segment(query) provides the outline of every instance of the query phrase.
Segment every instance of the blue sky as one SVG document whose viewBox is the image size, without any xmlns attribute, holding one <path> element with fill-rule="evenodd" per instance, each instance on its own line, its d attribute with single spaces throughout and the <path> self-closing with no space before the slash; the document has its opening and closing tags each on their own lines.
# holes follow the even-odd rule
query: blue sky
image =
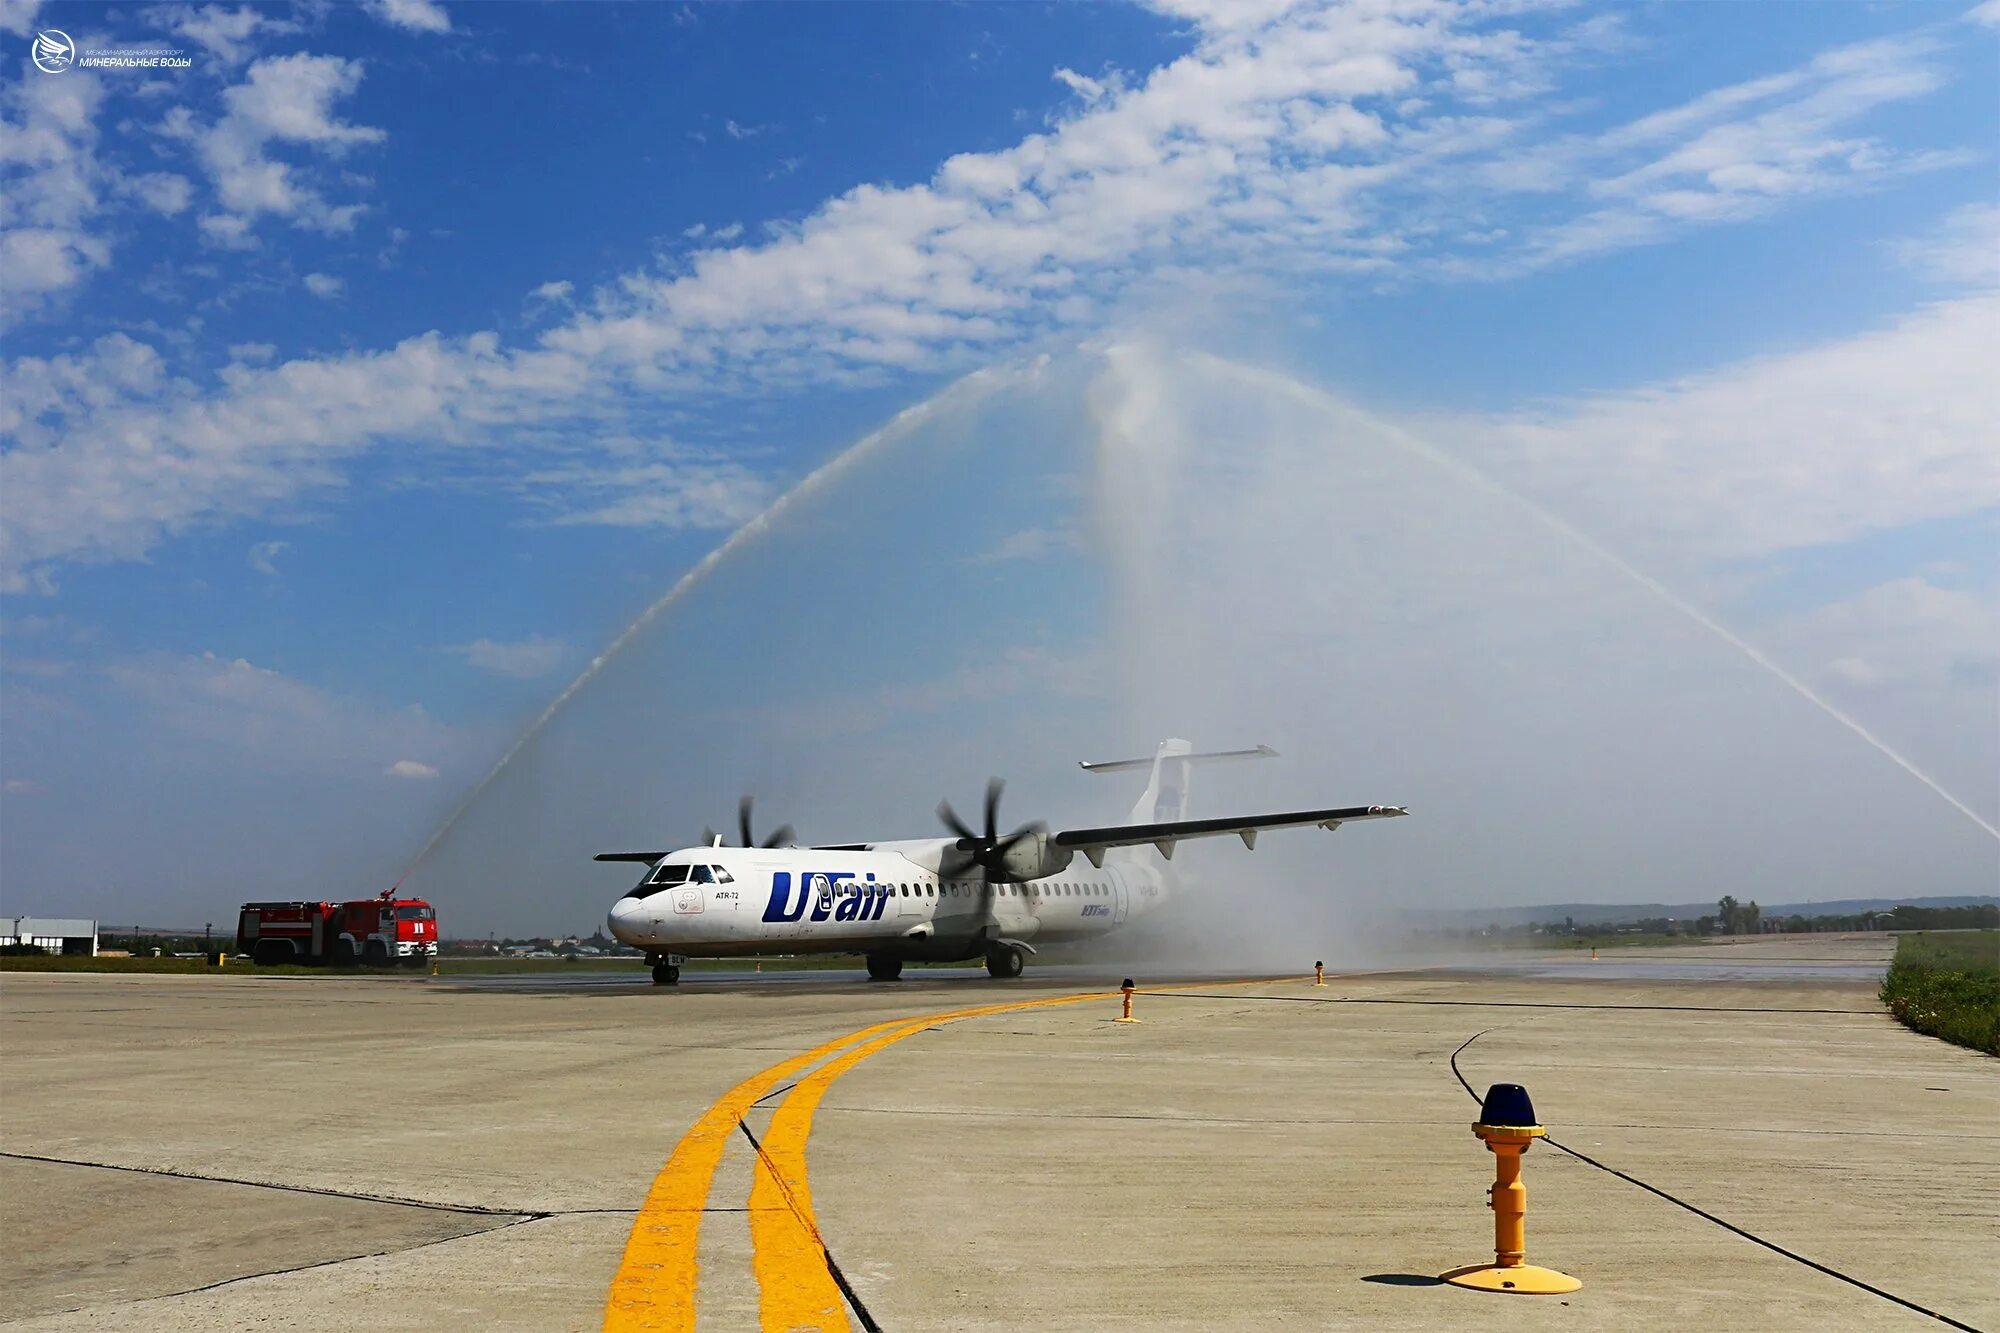
<svg viewBox="0 0 2000 1333">
<path fill-rule="evenodd" d="M 1217 3 L 1050 5 L 92 5 L 0 5 L 0 339 L 0 781 L 0 895 L 10 907 L 190 921 L 288 857 L 301 893 L 391 878 L 515 736 L 620 628 L 737 527 L 862 436 L 970 373 L 998 369 L 1007 386 L 909 426 L 892 452 L 788 515 L 796 530 L 718 572 L 718 593 L 653 630 L 603 724 L 646 739 L 625 752 L 576 723 L 551 782 L 623 785 L 711 823 L 755 780 L 836 818 L 917 833 L 935 793 L 1049 749 L 998 740 L 1048 730 L 1142 751 L 1203 693 L 1120 659 L 1132 561 L 1178 558 L 1119 544 L 1109 400 L 1153 420 L 1168 396 L 1250 480 L 1292 453 L 1229 372 L 1159 373 L 1196 350 L 1283 374 L 1504 483 L 1676 590 L 1918 763 L 1988 823 L 1997 819 L 1994 659 L 2000 624 L 1994 413 L 1996 13 L 1988 4 L 1657 6 Z M 1992 888 L 1991 839 L 1939 802 L 1952 833 L 1899 825 L 1918 878 L 1949 892 Z M 734 717 L 743 754 L 661 787 L 644 756 L 697 724 L 668 667 L 700 684 L 700 725 Z M 869 801 L 786 776 L 788 729 L 907 775 Z M 642 834 L 640 808 L 522 796 L 569 849 Z M 1186 580 L 1301 568 L 1305 552 L 1255 542 L 1255 513 Z M 586 924 L 600 893 L 586 877 L 551 899 L 514 885 L 501 925 Z M 747 659 L 767 621 L 832 645 L 804 674 Z M 1503 533 L 1438 576 L 1466 580 L 1540 539 Z M 178 49 L 187 68 L 85 68 L 92 52 Z M 1361 465 L 1329 448 L 1291 465 L 1303 494 Z M 1526 832 L 1517 898 L 1569 874 Z M 51 74 L 28 59 L 39 31 L 64 32 L 86 62 Z M 843 638 L 907 605 L 923 632 L 872 646 Z M 1410 569 L 1443 549 L 1404 504 Z M 807 722 L 801 690 L 868 725 Z M 131 877 L 132 844 L 161 848 L 162 872 Z M 1483 652 L 1411 633 L 1409 654 Z M 1598 881 L 1541 897 L 1618 895 Z"/>
</svg>

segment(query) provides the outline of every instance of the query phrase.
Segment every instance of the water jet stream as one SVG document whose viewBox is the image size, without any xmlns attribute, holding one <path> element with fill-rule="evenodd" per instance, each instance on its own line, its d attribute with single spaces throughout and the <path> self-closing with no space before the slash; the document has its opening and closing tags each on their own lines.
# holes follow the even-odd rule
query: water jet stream
<svg viewBox="0 0 2000 1333">
<path fill-rule="evenodd" d="M 2000 828 L 1983 817 L 1880 738 L 1761 651 L 1696 606 L 1577 527 L 1498 482 L 1470 464 L 1440 450 L 1401 428 L 1380 420 L 1379 425 L 1400 448 L 1448 472 L 1460 482 L 1519 507 L 1548 530 L 1590 552 L 1691 621 L 1710 632 L 1806 700 L 1931 791 L 1993 838 L 2000 841 Z M 1242 365 L 1209 353 L 1191 353 L 1188 359 L 1209 369 L 1323 412 L 1353 410 L 1338 398 L 1277 373 Z"/>
<path fill-rule="evenodd" d="M 520 734 L 504 754 L 437 827 L 395 882 L 399 885 L 413 873 L 534 738 L 589 683 L 660 616 L 706 578 L 725 559 L 770 531 L 789 510 L 810 498 L 892 440 L 900 438 L 944 412 L 973 404 L 1008 386 L 1032 378 L 1047 362 L 1045 355 L 1023 363 L 974 371 L 925 400 L 901 411 L 887 423 L 844 449 L 746 522 L 687 571 L 619 633 Z"/>
</svg>

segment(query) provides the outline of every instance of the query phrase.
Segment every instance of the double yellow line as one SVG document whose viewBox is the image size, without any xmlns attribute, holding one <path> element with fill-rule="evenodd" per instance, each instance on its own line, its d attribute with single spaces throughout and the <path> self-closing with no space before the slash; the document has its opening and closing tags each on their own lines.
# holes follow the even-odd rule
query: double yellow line
<svg viewBox="0 0 2000 1333">
<path fill-rule="evenodd" d="M 817 1108 L 830 1085 L 863 1060 L 927 1028 L 968 1018 L 1114 998 L 1118 992 L 1090 992 L 952 1010 L 878 1023 L 834 1039 L 770 1067 L 738 1084 L 714 1103 L 680 1141 L 653 1183 L 637 1216 L 609 1295 L 603 1326 L 610 1333 L 644 1329 L 689 1333 L 695 1330 L 699 1227 L 716 1171 L 730 1139 L 753 1106 L 784 1081 L 826 1061 L 797 1082 L 778 1105 L 759 1149 L 749 1201 L 754 1273 L 760 1291 L 760 1325 L 766 1331 L 848 1328 L 846 1313 L 813 1212 L 804 1152 Z M 1267 979 L 1149 989 L 1187 989 L 1269 983 Z"/>
</svg>

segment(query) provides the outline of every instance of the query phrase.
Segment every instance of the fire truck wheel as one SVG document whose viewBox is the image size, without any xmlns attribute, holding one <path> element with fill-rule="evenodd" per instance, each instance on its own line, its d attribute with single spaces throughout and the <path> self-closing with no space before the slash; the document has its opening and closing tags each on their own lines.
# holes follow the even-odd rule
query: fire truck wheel
<svg viewBox="0 0 2000 1333">
<path fill-rule="evenodd" d="M 424 955 L 414 953 L 400 960 L 403 965 L 411 969 L 423 967 L 427 960 Z"/>
<path fill-rule="evenodd" d="M 334 967 L 349 968 L 357 965 L 352 941 L 343 938 L 334 942 L 329 955 L 329 965 Z"/>
<path fill-rule="evenodd" d="M 680 978 L 680 968 L 675 965 L 662 963 L 652 966 L 652 979 L 655 985 L 677 985 Z"/>
<path fill-rule="evenodd" d="M 292 949 L 286 942 L 275 940 L 261 940 L 255 946 L 252 953 L 253 961 L 260 966 L 275 965 L 291 961 Z"/>
<path fill-rule="evenodd" d="M 389 965 L 389 959 L 386 947 L 380 940 L 371 940 L 366 945 L 364 951 L 364 960 L 369 967 L 383 967 Z"/>
</svg>

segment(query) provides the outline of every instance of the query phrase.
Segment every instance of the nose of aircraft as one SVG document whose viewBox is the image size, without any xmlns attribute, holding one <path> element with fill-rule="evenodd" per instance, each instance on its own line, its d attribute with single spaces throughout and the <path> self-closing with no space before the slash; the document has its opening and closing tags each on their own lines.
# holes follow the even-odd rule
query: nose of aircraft
<svg viewBox="0 0 2000 1333">
<path fill-rule="evenodd" d="M 648 923 L 643 913 L 642 900 L 628 897 L 615 902 L 607 918 L 607 926 L 611 935 L 621 942 L 629 945 L 642 946 L 648 942 L 646 937 Z"/>
</svg>

